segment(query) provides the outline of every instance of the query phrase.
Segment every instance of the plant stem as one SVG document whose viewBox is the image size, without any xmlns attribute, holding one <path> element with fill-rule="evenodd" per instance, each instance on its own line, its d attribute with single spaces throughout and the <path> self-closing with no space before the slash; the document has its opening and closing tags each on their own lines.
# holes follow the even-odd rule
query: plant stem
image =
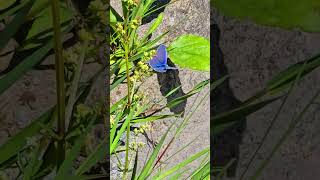
<svg viewBox="0 0 320 180">
<path fill-rule="evenodd" d="M 130 50 L 129 46 L 130 42 L 129 41 L 128 29 L 129 17 L 128 19 L 129 14 L 129 10 L 126 15 L 125 13 L 125 18 L 124 31 L 126 32 L 124 38 L 123 45 L 125 52 L 126 69 L 127 83 L 127 95 L 128 99 L 127 103 L 127 107 L 129 110 L 130 113 L 131 99 L 131 92 L 129 68 L 129 56 Z M 126 146 L 125 165 L 123 178 L 124 180 L 127 179 L 127 172 L 129 168 L 129 148 L 130 130 L 130 123 L 129 121 L 126 132 Z"/>
<path fill-rule="evenodd" d="M 57 149 L 57 166 L 59 169 L 59 167 L 62 163 L 65 157 L 65 145 L 64 141 L 65 133 L 65 97 L 64 76 L 64 61 L 62 57 L 62 47 L 60 22 L 59 5 L 59 0 L 52 0 L 51 2 L 53 22 L 54 38 L 55 59 L 56 71 L 56 79 L 57 99 L 58 119 L 57 123 L 57 127 L 58 135 L 61 138 L 58 140 Z"/>
<path fill-rule="evenodd" d="M 128 44 L 125 44 L 125 52 L 126 70 L 127 80 L 127 84 L 128 96 L 127 94 L 128 99 L 127 106 L 130 112 L 131 101 L 131 97 L 130 92 L 131 92 L 130 87 L 130 82 L 129 65 L 129 61 L 128 57 L 129 55 L 129 51 Z M 130 121 L 127 127 L 126 136 L 126 147 L 125 164 L 124 174 L 123 178 L 126 179 L 127 172 L 129 167 L 129 146 L 130 128 Z"/>
</svg>

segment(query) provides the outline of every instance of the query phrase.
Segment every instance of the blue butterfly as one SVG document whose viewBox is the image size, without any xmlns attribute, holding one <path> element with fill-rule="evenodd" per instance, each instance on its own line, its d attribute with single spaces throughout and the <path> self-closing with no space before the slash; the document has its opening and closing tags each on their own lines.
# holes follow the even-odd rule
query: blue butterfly
<svg viewBox="0 0 320 180">
<path fill-rule="evenodd" d="M 153 70 L 157 72 L 165 72 L 169 69 L 176 69 L 178 68 L 171 67 L 167 65 L 167 54 L 166 47 L 164 45 L 160 45 L 157 50 L 156 54 L 148 63 Z"/>
</svg>

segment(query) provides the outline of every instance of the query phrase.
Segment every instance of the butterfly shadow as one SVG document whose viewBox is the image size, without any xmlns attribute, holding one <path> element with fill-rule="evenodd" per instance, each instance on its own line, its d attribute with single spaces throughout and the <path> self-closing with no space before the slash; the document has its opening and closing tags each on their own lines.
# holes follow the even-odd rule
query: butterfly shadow
<svg viewBox="0 0 320 180">
<path fill-rule="evenodd" d="M 185 95 L 181 87 L 181 82 L 179 77 L 179 73 L 178 69 L 175 69 L 171 70 L 166 71 L 168 72 L 162 73 L 158 73 L 157 71 L 157 76 L 158 82 L 160 86 L 160 91 L 163 96 L 165 96 L 172 90 L 180 86 L 176 91 L 166 98 L 168 103 L 177 98 Z M 172 112 L 176 114 L 183 114 L 180 116 L 183 116 L 185 111 L 187 100 L 184 100 L 179 104 L 173 107 L 169 108 L 170 110 L 170 112 Z M 174 67 L 175 67 L 173 63 L 169 60 L 169 57 L 167 62 L 169 66 Z"/>
<path fill-rule="evenodd" d="M 215 167 L 223 167 L 227 165 L 231 160 L 235 160 L 231 166 L 227 170 L 225 175 L 229 178 L 235 178 L 239 159 L 240 147 L 241 142 L 242 144 L 242 139 L 243 133 L 246 128 L 246 118 L 240 119 L 233 125 L 221 133 L 217 135 L 211 135 L 211 146 L 216 150 L 211 152 L 212 162 L 215 162 Z M 229 80 L 226 80 L 217 88 L 211 92 L 210 97 L 211 105 L 210 110 L 210 114 L 217 114 L 221 113 L 226 112 L 236 107 L 241 104 L 241 101 L 236 98 L 229 84 Z M 224 62 L 224 55 L 220 47 L 220 30 L 217 24 L 210 24 L 211 53 L 210 51 L 211 57 L 211 79 L 215 81 L 229 74 L 228 70 Z M 212 176 L 216 176 L 219 174 L 212 171 Z M 215 123 L 211 123 L 211 127 L 212 125 Z"/>
</svg>

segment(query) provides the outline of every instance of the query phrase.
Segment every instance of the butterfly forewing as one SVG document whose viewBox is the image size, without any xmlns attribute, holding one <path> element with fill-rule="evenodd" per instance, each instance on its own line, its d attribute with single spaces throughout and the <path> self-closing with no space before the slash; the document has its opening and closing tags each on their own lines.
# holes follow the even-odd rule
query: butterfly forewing
<svg viewBox="0 0 320 180">
<path fill-rule="evenodd" d="M 160 45 L 157 50 L 157 52 L 155 56 L 148 62 L 149 64 L 153 69 L 154 70 L 158 72 L 166 72 L 168 66 L 167 63 L 167 54 L 166 47 L 164 45 Z"/>
<path fill-rule="evenodd" d="M 156 55 L 159 60 L 160 61 L 162 65 L 166 65 L 167 63 L 167 53 L 165 45 L 160 45 L 157 50 L 157 55 Z"/>
</svg>

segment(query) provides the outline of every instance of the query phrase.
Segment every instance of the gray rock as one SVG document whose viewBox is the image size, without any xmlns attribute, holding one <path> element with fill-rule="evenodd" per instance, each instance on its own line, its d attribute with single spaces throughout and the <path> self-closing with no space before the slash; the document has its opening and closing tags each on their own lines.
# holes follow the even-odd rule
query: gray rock
<svg viewBox="0 0 320 180">
<path fill-rule="evenodd" d="M 272 27 L 257 25 L 249 21 L 241 21 L 234 18 L 228 18 L 214 11 L 213 17 L 221 29 L 221 41 L 220 45 L 225 57 L 225 64 L 228 69 L 231 76 L 230 81 L 230 85 L 236 97 L 242 101 L 251 96 L 256 92 L 264 87 L 267 81 L 271 79 L 274 75 L 293 64 L 311 57 L 319 53 L 320 41 L 320 33 L 307 33 L 294 30 L 288 30 Z M 292 134 L 282 146 L 263 173 L 260 179 L 265 180 L 273 179 L 278 180 L 288 179 L 293 180 L 302 180 L 306 179 L 315 180 L 319 177 L 315 174 L 309 174 L 312 172 L 316 172 L 319 168 L 318 164 L 313 162 L 312 158 L 318 158 L 319 146 L 319 136 L 315 136 L 320 132 L 319 111 L 319 106 L 314 105 L 308 112 Z M 318 68 L 303 79 L 303 80 L 290 96 L 286 105 L 257 158 L 251 166 L 245 178 L 246 180 L 252 174 L 257 166 L 260 165 L 262 159 L 268 156 L 271 149 L 292 120 L 302 109 L 319 88 L 320 74 Z M 247 129 L 244 135 L 243 142 L 240 147 L 240 156 L 237 175 L 234 179 L 238 180 L 242 172 L 253 152 L 259 144 L 264 133 L 280 104 L 278 101 L 247 117 Z"/>
</svg>

